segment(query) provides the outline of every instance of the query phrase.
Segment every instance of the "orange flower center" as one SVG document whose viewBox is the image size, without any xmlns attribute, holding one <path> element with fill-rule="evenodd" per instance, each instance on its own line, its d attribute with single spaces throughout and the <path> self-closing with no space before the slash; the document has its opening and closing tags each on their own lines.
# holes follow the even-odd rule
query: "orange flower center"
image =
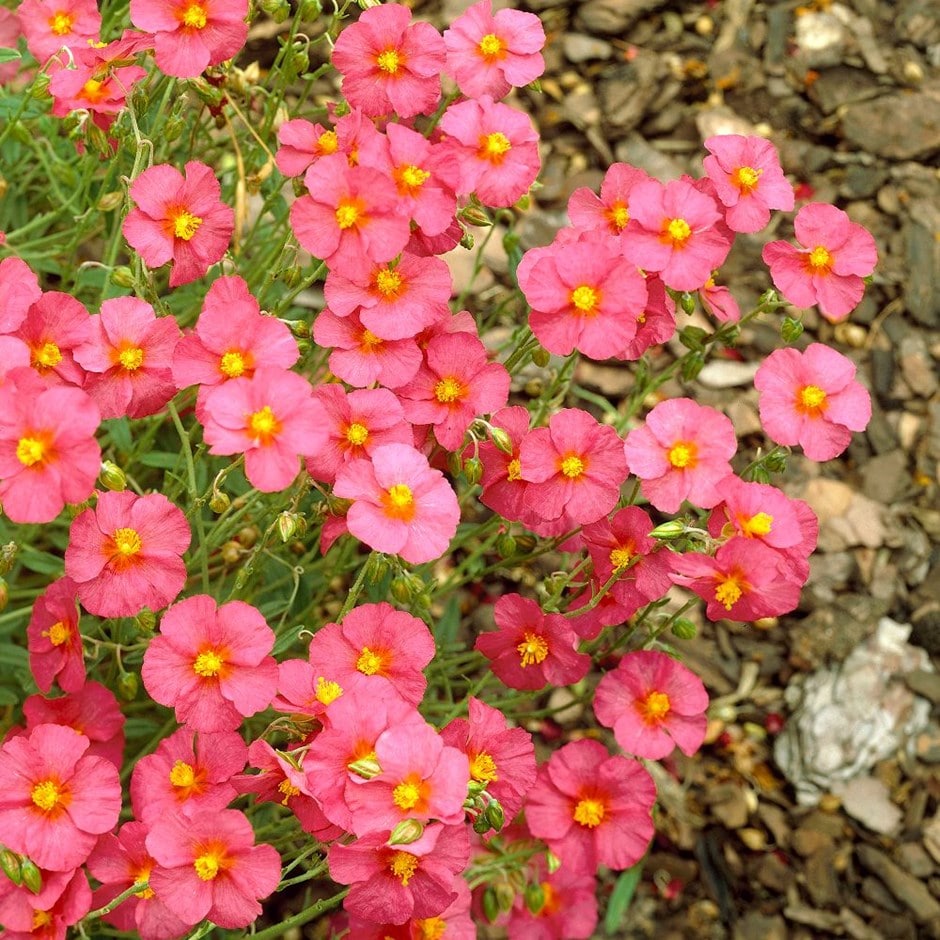
<svg viewBox="0 0 940 940">
<path fill-rule="evenodd" d="M 604 818 L 605 814 L 605 805 L 602 800 L 595 798 L 583 798 L 576 805 L 573 813 L 573 817 L 576 822 L 582 826 L 593 829 L 600 825 Z"/>
<path fill-rule="evenodd" d="M 142 885 L 148 883 L 151 872 L 152 864 L 144 864 L 137 869 L 133 874 L 134 878 L 134 885 Z M 134 896 L 143 899 L 149 899 L 155 896 L 155 892 L 148 887 L 136 892 Z"/>
<path fill-rule="evenodd" d="M 16 449 L 16 456 L 20 463 L 27 467 L 30 467 L 40 463 L 47 457 L 47 450 L 46 446 L 42 440 L 36 437 L 23 437 L 18 442 Z"/>
<path fill-rule="evenodd" d="M 392 794 L 394 805 L 407 812 L 417 807 L 426 800 L 428 785 L 425 781 L 415 775 L 411 775 L 395 787 Z"/>
<path fill-rule="evenodd" d="M 361 673 L 365 675 L 372 675 L 382 672 L 385 667 L 386 655 L 383 651 L 374 651 L 367 646 L 362 649 L 356 663 L 356 669 Z"/>
<path fill-rule="evenodd" d="M 406 484 L 399 483 L 391 486 L 382 497 L 382 502 L 387 516 L 405 522 L 409 522 L 413 519 L 415 512 L 414 499 L 412 491 Z"/>
<path fill-rule="evenodd" d="M 605 215 L 611 228 L 618 234 L 625 228 L 629 220 L 629 215 L 627 207 L 624 203 L 618 200 L 605 210 Z"/>
<path fill-rule="evenodd" d="M 501 132 L 495 132 L 480 136 L 479 142 L 478 156 L 496 165 L 500 165 L 512 147 L 510 140 Z"/>
<path fill-rule="evenodd" d="M 745 518 L 741 520 L 741 527 L 743 534 L 747 537 L 764 536 L 770 533 L 773 521 L 773 516 L 763 512 L 759 512 L 750 518 Z"/>
<path fill-rule="evenodd" d="M 732 184 L 740 191 L 742 195 L 748 195 L 757 187 L 761 175 L 763 171 L 755 169 L 749 166 L 743 166 L 736 169 L 731 175 Z"/>
<path fill-rule="evenodd" d="M 81 96 L 90 103 L 96 104 L 102 101 L 108 94 L 107 82 L 100 81 L 93 79 L 89 79 L 82 87 Z"/>
<path fill-rule="evenodd" d="M 270 406 L 266 405 L 250 415 L 248 423 L 249 434 L 263 446 L 269 445 L 276 436 L 280 433 L 282 426 Z"/>
<path fill-rule="evenodd" d="M 218 650 L 210 648 L 199 653 L 196 658 L 193 664 L 193 670 L 195 674 L 203 678 L 216 678 L 222 670 L 226 662 Z"/>
<path fill-rule="evenodd" d="M 585 472 L 587 467 L 587 463 L 583 456 L 571 453 L 565 456 L 559 461 L 558 468 L 563 475 L 568 478 L 573 480 L 582 476 Z"/>
<path fill-rule="evenodd" d="M 431 175 L 429 172 L 413 164 L 408 164 L 395 169 L 393 174 L 397 184 L 399 192 L 404 195 L 415 195 Z"/>
<path fill-rule="evenodd" d="M 376 59 L 376 64 L 379 70 L 390 76 L 396 75 L 404 63 L 404 56 L 396 49 L 389 48 L 380 53 Z"/>
<path fill-rule="evenodd" d="M 480 752 L 470 761 L 470 773 L 472 778 L 478 782 L 489 783 L 499 779 L 496 764 L 491 755 L 485 752 Z"/>
<path fill-rule="evenodd" d="M 681 218 L 675 218 L 666 220 L 663 227 L 662 240 L 666 242 L 671 242 L 672 246 L 677 249 L 683 248 L 693 233 L 687 221 Z"/>
<path fill-rule="evenodd" d="M 173 237 L 188 241 L 192 239 L 202 224 L 202 218 L 196 216 L 180 205 L 167 209 L 167 227 L 169 232 Z"/>
<path fill-rule="evenodd" d="M 196 774 L 194 768 L 189 764 L 181 760 L 177 760 L 171 769 L 169 776 L 169 780 L 172 786 L 176 788 L 187 788 L 192 787 L 196 779 Z"/>
<path fill-rule="evenodd" d="M 118 355 L 118 360 L 120 364 L 125 370 L 133 372 L 137 370 L 142 366 L 144 359 L 144 352 L 142 348 L 138 347 L 129 346 L 120 351 Z"/>
<path fill-rule="evenodd" d="M 205 28 L 207 24 L 207 11 L 205 6 L 198 2 L 192 2 L 187 5 L 182 12 L 180 19 L 184 26 L 199 30 Z"/>
<path fill-rule="evenodd" d="M 465 395 L 466 390 L 462 383 L 453 376 L 444 378 L 436 384 L 434 391 L 436 399 L 441 403 L 448 404 L 460 400 Z"/>
<path fill-rule="evenodd" d="M 335 217 L 338 225 L 341 230 L 345 230 L 360 224 L 365 220 L 364 205 L 361 200 L 353 198 L 345 198 L 340 201 L 335 212 Z"/>
<path fill-rule="evenodd" d="M 63 357 L 59 347 L 55 342 L 48 341 L 39 346 L 32 348 L 32 365 L 41 370 L 54 368 L 61 361 Z"/>
<path fill-rule="evenodd" d="M 655 691 L 651 691 L 644 700 L 638 703 L 640 713 L 644 719 L 649 724 L 658 724 L 662 722 L 668 714 L 671 706 L 669 696 L 665 693 Z"/>
<path fill-rule="evenodd" d="M 514 458 L 507 464 L 507 479 L 510 481 L 516 481 L 521 479 L 521 462 L 518 458 Z"/>
<path fill-rule="evenodd" d="M 506 46 L 502 40 L 496 34 L 490 33 L 482 37 L 478 45 L 478 48 L 481 55 L 487 62 L 492 62 L 505 57 Z"/>
<path fill-rule="evenodd" d="M 520 664 L 524 668 L 541 663 L 548 657 L 549 647 L 545 638 L 538 634 L 526 631 L 522 642 L 517 645 L 517 650 L 520 655 Z"/>
<path fill-rule="evenodd" d="M 677 469 L 691 469 L 695 467 L 698 461 L 697 454 L 697 447 L 695 443 L 691 441 L 676 441 L 667 453 L 667 458 L 671 466 Z"/>
<path fill-rule="evenodd" d="M 345 434 L 347 442 L 354 446 L 363 446 L 369 437 L 369 429 L 364 425 L 357 422 L 353 422 L 348 427 Z"/>
<path fill-rule="evenodd" d="M 335 153 L 338 149 L 338 138 L 335 131 L 329 130 L 322 133 L 317 140 L 317 145 L 323 155 L 329 155 Z"/>
<path fill-rule="evenodd" d="M 340 685 L 334 681 L 328 680 L 322 676 L 319 676 L 316 681 L 316 689 L 315 696 L 318 702 L 325 706 L 329 705 L 344 693 Z"/>
<path fill-rule="evenodd" d="M 219 366 L 221 372 L 229 378 L 236 378 L 242 376 L 248 367 L 248 363 L 245 356 L 241 351 L 235 350 L 229 350 L 222 355 Z"/>
<path fill-rule="evenodd" d="M 67 794 L 60 785 L 51 779 L 46 779 L 35 784 L 31 791 L 31 800 L 36 807 L 46 814 L 52 813 L 58 807 L 63 806 L 68 802 Z"/>
<path fill-rule="evenodd" d="M 586 285 L 581 285 L 572 290 L 570 297 L 570 302 L 580 314 L 587 316 L 592 316 L 596 314 L 601 298 L 600 292 L 593 287 Z"/>
<path fill-rule="evenodd" d="M 716 585 L 715 592 L 715 598 L 729 613 L 736 602 L 742 597 L 743 592 L 742 587 L 738 580 L 732 575 L 727 575 Z"/>
<path fill-rule="evenodd" d="M 627 547 L 618 547 L 610 551 L 609 560 L 614 568 L 622 568 L 627 566 L 635 554 Z"/>
<path fill-rule="evenodd" d="M 374 284 L 375 290 L 387 299 L 397 298 L 400 294 L 404 279 L 398 271 L 387 268 L 380 268 L 376 274 L 374 280 Z"/>
<path fill-rule="evenodd" d="M 42 631 L 41 635 L 49 639 L 50 643 L 54 646 L 60 646 L 67 642 L 71 635 L 71 631 L 68 625 L 62 621 L 58 621 L 51 625 L 48 630 Z"/>
<path fill-rule="evenodd" d="M 128 559 L 140 553 L 142 549 L 142 542 L 139 534 L 134 528 L 122 527 L 115 530 L 112 536 L 116 552 L 120 556 Z"/>
<path fill-rule="evenodd" d="M 74 20 L 74 16 L 68 12 L 60 10 L 55 13 L 48 21 L 49 26 L 53 34 L 57 36 L 65 36 L 71 33 Z"/>
<path fill-rule="evenodd" d="M 820 245 L 813 248 L 811 252 L 807 255 L 806 263 L 811 273 L 818 274 L 828 274 L 830 271 L 835 259 L 832 255 L 825 247 Z"/>
<path fill-rule="evenodd" d="M 447 931 L 447 923 L 439 917 L 430 917 L 414 922 L 414 927 L 417 932 L 415 936 L 415 940 L 443 940 Z"/>
<path fill-rule="evenodd" d="M 806 385 L 799 389 L 796 404 L 797 411 L 811 417 L 818 417 L 827 409 L 827 395 L 825 391 L 816 385 Z"/>
<path fill-rule="evenodd" d="M 216 878 L 220 871 L 226 867 L 226 857 L 224 849 L 220 846 L 210 846 L 195 858 L 193 863 L 197 876 L 204 881 L 210 881 Z"/>
</svg>

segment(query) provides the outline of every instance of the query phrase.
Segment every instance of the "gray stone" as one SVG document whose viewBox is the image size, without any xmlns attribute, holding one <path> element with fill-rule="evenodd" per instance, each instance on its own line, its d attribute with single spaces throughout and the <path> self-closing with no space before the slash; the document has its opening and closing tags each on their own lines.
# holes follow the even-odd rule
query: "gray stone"
<svg viewBox="0 0 940 940">
<path fill-rule="evenodd" d="M 839 66 L 822 71 L 809 88 L 809 96 L 825 114 L 834 113 L 839 107 L 852 103 L 869 100 L 877 96 L 882 90 L 876 79 L 867 71 L 846 66 Z"/>
<path fill-rule="evenodd" d="M 934 327 L 940 325 L 940 245 L 933 231 L 920 224 L 909 222 L 904 227 L 906 247 L 908 277 L 904 284 L 904 301 L 908 310 L 915 319 L 924 325 Z"/>
<path fill-rule="evenodd" d="M 613 48 L 611 44 L 603 40 L 578 33 L 567 33 L 563 39 L 563 47 L 566 58 L 573 63 L 579 63 L 599 59 L 603 60 L 610 59 L 613 54 Z"/>
<path fill-rule="evenodd" d="M 931 896 L 929 889 L 918 879 L 906 872 L 893 862 L 883 853 L 871 846 L 865 845 L 857 845 L 856 853 L 862 865 L 878 877 L 886 885 L 893 895 L 913 913 L 915 918 L 922 923 L 940 918 L 940 902 Z"/>
<path fill-rule="evenodd" d="M 620 34 L 627 26 L 639 18 L 665 5 L 665 0 L 589 0 L 581 7 L 577 19 L 587 33 L 598 33 L 606 35 Z"/>
<path fill-rule="evenodd" d="M 862 489 L 865 495 L 881 504 L 890 505 L 908 488 L 909 478 L 907 472 L 907 456 L 900 448 L 870 458 L 862 471 Z"/>
<path fill-rule="evenodd" d="M 891 159 L 902 160 L 924 157 L 940 148 L 940 90 L 932 88 L 909 94 L 891 94 L 869 101 L 847 105 L 843 119 L 843 133 L 850 142 L 871 153 Z"/>
</svg>

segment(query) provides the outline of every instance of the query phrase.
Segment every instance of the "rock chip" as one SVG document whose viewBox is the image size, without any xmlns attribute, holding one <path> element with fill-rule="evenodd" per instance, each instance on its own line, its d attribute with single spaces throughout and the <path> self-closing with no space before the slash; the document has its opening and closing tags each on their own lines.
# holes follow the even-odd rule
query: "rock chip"
<svg viewBox="0 0 940 940">
<path fill-rule="evenodd" d="M 588 34 L 598 33 L 606 35 L 619 34 L 630 24 L 641 17 L 649 14 L 665 5 L 665 0 L 589 0 L 579 9 L 578 20 Z"/>
<path fill-rule="evenodd" d="M 563 39 L 563 48 L 565 56 L 571 63 L 580 63 L 593 60 L 603 60 L 610 59 L 613 54 L 613 47 L 609 42 L 579 33 L 567 33 Z"/>
<path fill-rule="evenodd" d="M 933 898 L 929 890 L 923 882 L 906 872 L 892 861 L 887 855 L 871 846 L 862 844 L 857 846 L 856 853 L 861 864 L 883 881 L 894 896 L 908 908 L 919 922 L 923 923 L 940 918 L 940 902 Z"/>
<path fill-rule="evenodd" d="M 940 89 L 931 88 L 912 93 L 886 95 L 870 101 L 851 104 L 846 107 L 842 125 L 843 132 L 848 140 L 863 150 L 889 159 L 904 160 L 922 158 L 940 149 Z"/>
</svg>

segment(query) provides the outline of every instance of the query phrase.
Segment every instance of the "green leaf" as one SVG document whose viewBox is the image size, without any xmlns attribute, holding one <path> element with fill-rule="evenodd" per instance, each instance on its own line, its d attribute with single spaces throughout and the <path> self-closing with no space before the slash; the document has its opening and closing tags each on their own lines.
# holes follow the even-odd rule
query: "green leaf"
<svg viewBox="0 0 940 940">
<path fill-rule="evenodd" d="M 174 469 L 178 466 L 180 458 L 179 454 L 171 454 L 163 452 L 151 452 L 141 456 L 138 461 L 145 466 L 170 470 Z"/>
<path fill-rule="evenodd" d="M 461 618 L 459 600 L 456 594 L 452 594 L 448 600 L 443 613 L 438 619 L 434 631 L 436 641 L 439 647 L 455 642 Z"/>
<path fill-rule="evenodd" d="M 626 870 L 619 876 L 608 903 L 604 921 L 604 929 L 607 936 L 622 936 L 621 926 L 625 915 L 632 900 L 642 874 L 645 862 L 645 857 L 631 868 Z"/>
<path fill-rule="evenodd" d="M 0 47 L 0 65 L 10 62 L 20 60 L 22 57 L 18 50 L 4 47 Z"/>
<path fill-rule="evenodd" d="M 19 557 L 24 567 L 37 573 L 54 575 L 58 577 L 63 573 L 63 559 L 48 553 L 40 551 L 28 545 L 21 546 Z"/>
</svg>

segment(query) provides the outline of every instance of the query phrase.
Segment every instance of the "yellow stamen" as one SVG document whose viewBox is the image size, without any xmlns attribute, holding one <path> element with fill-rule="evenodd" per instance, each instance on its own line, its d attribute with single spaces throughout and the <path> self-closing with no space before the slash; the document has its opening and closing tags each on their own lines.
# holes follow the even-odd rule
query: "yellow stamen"
<svg viewBox="0 0 940 940">
<path fill-rule="evenodd" d="M 465 395 L 466 390 L 461 382 L 454 377 L 446 377 L 437 383 L 434 390 L 436 399 L 441 403 L 451 403 L 459 400 Z"/>
<path fill-rule="evenodd" d="M 648 723 L 660 723 L 670 711 L 671 705 L 668 694 L 652 690 L 641 704 L 641 713 Z"/>
<path fill-rule="evenodd" d="M 521 479 L 521 462 L 518 458 L 514 458 L 507 464 L 507 479 L 510 481 L 516 481 Z"/>
<path fill-rule="evenodd" d="M 184 9 L 181 20 L 184 26 L 201 30 L 207 25 L 207 10 L 203 5 L 197 2 L 192 2 Z"/>
<path fill-rule="evenodd" d="M 573 290 L 570 295 L 570 300 L 573 306 L 582 314 L 589 316 L 596 314 L 600 301 L 600 292 L 588 285 L 580 285 Z"/>
<path fill-rule="evenodd" d="M 224 660 L 219 654 L 219 652 L 213 649 L 208 649 L 198 654 L 193 664 L 193 669 L 194 673 L 203 678 L 212 678 L 217 677 L 224 665 Z"/>
<path fill-rule="evenodd" d="M 498 165 L 502 163 L 506 154 L 513 148 L 510 141 L 502 132 L 494 132 L 486 135 L 481 135 L 479 142 L 478 156 L 494 164 Z"/>
<path fill-rule="evenodd" d="M 356 663 L 356 669 L 361 673 L 367 675 L 373 675 L 380 672 L 384 668 L 385 662 L 385 656 L 380 653 L 375 652 L 368 647 L 364 647 L 361 652 Z"/>
<path fill-rule="evenodd" d="M 148 882 L 151 872 L 152 865 L 144 864 L 134 872 L 134 885 L 142 885 Z M 154 897 L 155 893 L 152 888 L 147 887 L 140 891 L 135 892 L 134 896 L 143 899 L 149 899 Z"/>
<path fill-rule="evenodd" d="M 521 658 L 521 664 L 523 668 L 542 663 L 548 656 L 549 648 L 547 641 L 540 635 L 526 631 L 523 642 L 519 643 L 516 648 Z"/>
<path fill-rule="evenodd" d="M 816 246 L 807 257 L 807 263 L 812 273 L 817 274 L 829 273 L 831 269 L 834 259 L 830 252 L 823 246 Z"/>
<path fill-rule="evenodd" d="M 316 679 L 316 698 L 322 705 L 327 706 L 340 697 L 343 693 L 341 686 L 334 681 L 328 680 L 321 676 Z"/>
<path fill-rule="evenodd" d="M 403 851 L 396 851 L 389 861 L 389 869 L 401 882 L 402 886 L 407 886 L 408 882 L 418 868 L 419 862 L 418 857 Z"/>
<path fill-rule="evenodd" d="M 562 474 L 570 479 L 576 479 L 584 474 L 586 467 L 586 461 L 580 456 L 573 454 L 569 454 L 560 461 L 559 468 Z"/>
<path fill-rule="evenodd" d="M 30 437 L 23 437 L 18 442 L 16 450 L 16 456 L 20 463 L 28 467 L 33 466 L 43 461 L 46 454 L 46 447 L 41 439 Z"/>
<path fill-rule="evenodd" d="M 489 783 L 498 780 L 497 766 L 492 756 L 485 752 L 480 752 L 470 761 L 470 772 L 472 779 L 480 782 Z"/>
<path fill-rule="evenodd" d="M 377 67 L 383 72 L 391 76 L 396 75 L 403 63 L 403 57 L 397 50 L 389 48 L 385 50 L 377 56 L 376 63 Z"/>
<path fill-rule="evenodd" d="M 402 782 L 394 788 L 392 796 L 396 806 L 405 811 L 412 810 L 422 800 L 422 788 L 419 781 L 414 778 L 410 778 Z"/>
<path fill-rule="evenodd" d="M 431 173 L 413 164 L 409 164 L 394 169 L 394 176 L 400 193 L 404 195 L 416 195 L 416 193 L 430 177 Z"/>
<path fill-rule="evenodd" d="M 290 799 L 300 794 L 301 792 L 299 788 L 291 783 L 286 777 L 285 779 L 278 784 L 278 791 L 284 795 L 283 799 L 281 801 L 281 805 L 287 806 Z"/>
<path fill-rule="evenodd" d="M 222 863 L 222 853 L 218 850 L 211 850 L 199 856 L 194 861 L 194 868 L 198 877 L 204 881 L 209 881 L 216 878 L 220 870 Z"/>
<path fill-rule="evenodd" d="M 773 520 L 772 516 L 764 512 L 760 512 L 748 519 L 742 520 L 742 531 L 745 536 L 765 536 L 771 531 Z"/>
<path fill-rule="evenodd" d="M 49 813 L 59 805 L 63 800 L 63 793 L 59 786 L 51 779 L 47 779 L 35 784 L 31 792 L 31 798 L 34 805 L 44 812 Z"/>
<path fill-rule="evenodd" d="M 48 341 L 41 346 L 37 347 L 32 350 L 32 365 L 40 369 L 50 369 L 59 364 L 63 357 L 61 352 L 56 342 Z"/>
<path fill-rule="evenodd" d="M 798 393 L 797 404 L 797 410 L 805 414 L 817 417 L 827 409 L 827 393 L 822 389 L 815 385 L 806 385 L 801 388 Z"/>
<path fill-rule="evenodd" d="M 723 605 L 726 611 L 730 611 L 734 605 L 741 597 L 743 592 L 741 587 L 733 577 L 729 576 L 715 587 L 715 598 L 719 603 Z"/>
<path fill-rule="evenodd" d="M 415 513 L 414 500 L 412 490 L 405 484 L 393 484 L 381 498 L 387 515 L 392 518 L 407 522 L 411 521 Z"/>
<path fill-rule="evenodd" d="M 622 568 L 629 564 L 635 553 L 628 548 L 624 547 L 618 547 L 610 551 L 609 560 L 614 568 Z"/>
<path fill-rule="evenodd" d="M 170 228 L 173 236 L 188 241 L 192 239 L 204 221 L 182 207 L 176 207 L 168 210 L 168 219 L 171 224 Z"/>
<path fill-rule="evenodd" d="M 350 423 L 345 435 L 348 442 L 354 446 L 361 446 L 365 444 L 369 436 L 368 428 L 364 425 L 358 422 Z"/>
<path fill-rule="evenodd" d="M 404 282 L 404 279 L 398 271 L 385 268 L 380 268 L 376 274 L 374 280 L 374 285 L 377 292 L 389 299 L 397 297 Z"/>
<path fill-rule="evenodd" d="M 42 631 L 41 635 L 49 639 L 50 643 L 54 646 L 60 646 L 67 642 L 71 635 L 71 631 L 68 625 L 61 621 L 58 621 L 51 625 L 48 630 Z"/>
<path fill-rule="evenodd" d="M 249 416 L 248 429 L 251 436 L 264 446 L 269 445 L 281 430 L 282 426 L 270 406 L 266 405 Z"/>
<path fill-rule="evenodd" d="M 574 810 L 573 817 L 576 822 L 585 827 L 591 828 L 595 828 L 603 821 L 605 814 L 605 806 L 603 801 L 593 798 L 584 798 L 578 802 Z"/>
<path fill-rule="evenodd" d="M 447 931 L 447 923 L 439 917 L 430 917 L 413 922 L 416 930 L 415 940 L 443 940 Z"/>
<path fill-rule="evenodd" d="M 742 194 L 747 195 L 751 193 L 757 186 L 763 170 L 758 170 L 748 166 L 744 166 L 737 168 L 731 175 L 732 183 Z"/>
<path fill-rule="evenodd" d="M 664 228 L 663 236 L 665 241 L 671 241 L 674 248 L 682 248 L 691 236 L 692 232 L 691 228 L 687 222 L 681 218 L 669 219 Z"/>
<path fill-rule="evenodd" d="M 248 366 L 246 359 L 242 352 L 235 350 L 229 350 L 222 355 L 219 367 L 221 372 L 229 378 L 236 378 L 242 376 Z"/>
<path fill-rule="evenodd" d="M 120 556 L 127 558 L 138 554 L 142 548 L 142 542 L 139 534 L 135 529 L 124 527 L 116 529 L 112 536 L 116 549 Z"/>
<path fill-rule="evenodd" d="M 694 468 L 697 463 L 697 447 L 695 443 L 691 441 L 677 441 L 669 450 L 667 454 L 667 458 L 672 467 L 679 469 Z"/>
<path fill-rule="evenodd" d="M 58 36 L 64 36 L 71 33 L 74 20 L 74 16 L 66 11 L 57 11 L 48 21 L 52 33 Z"/>
<path fill-rule="evenodd" d="M 618 200 L 613 203 L 604 213 L 612 229 L 619 234 L 626 226 L 629 220 L 629 213 L 626 205 L 622 202 Z"/>
<path fill-rule="evenodd" d="M 176 788 L 188 788 L 192 786 L 196 779 L 195 769 L 189 764 L 181 760 L 177 760 L 174 764 L 169 775 L 169 780 L 172 786 Z"/>
<path fill-rule="evenodd" d="M 478 45 L 481 55 L 486 61 L 491 62 L 499 59 L 505 57 L 505 46 L 503 42 L 497 35 L 491 33 L 482 37 Z"/>
<path fill-rule="evenodd" d="M 93 104 L 96 104 L 103 100 L 108 94 L 107 83 L 90 79 L 82 86 L 81 97 Z"/>
<path fill-rule="evenodd" d="M 338 149 L 338 138 L 335 131 L 329 130 L 322 133 L 317 140 L 317 145 L 323 155 L 329 155 L 335 153 Z"/>
<path fill-rule="evenodd" d="M 384 342 L 383 340 L 367 329 L 362 332 L 361 341 L 363 351 L 368 352 L 372 352 L 377 347 L 381 346 Z"/>
<path fill-rule="evenodd" d="M 142 366 L 144 358 L 144 352 L 142 348 L 138 347 L 128 347 L 119 352 L 118 359 L 123 368 L 128 371 L 135 371 Z"/>
<path fill-rule="evenodd" d="M 346 230 L 358 224 L 363 214 L 363 204 L 358 200 L 342 200 L 338 205 L 335 211 L 335 217 L 338 225 L 341 230 Z"/>
<path fill-rule="evenodd" d="M 32 916 L 32 933 L 42 928 L 50 926 L 53 922 L 53 918 L 50 911 L 34 910 Z"/>
</svg>

